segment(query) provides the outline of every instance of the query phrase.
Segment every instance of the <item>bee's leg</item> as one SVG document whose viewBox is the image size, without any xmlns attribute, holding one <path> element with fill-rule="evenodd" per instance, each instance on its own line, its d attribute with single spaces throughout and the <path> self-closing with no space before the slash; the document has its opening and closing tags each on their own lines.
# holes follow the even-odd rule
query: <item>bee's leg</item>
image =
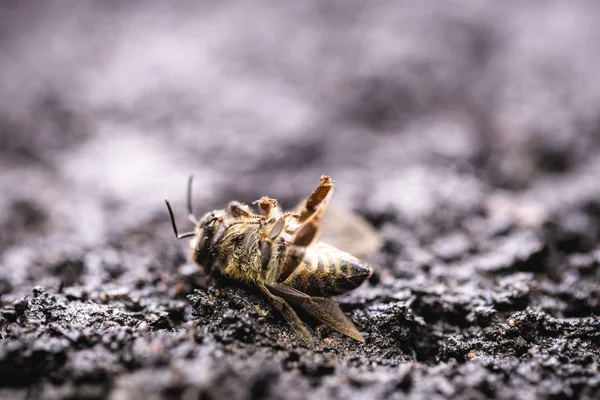
<svg viewBox="0 0 600 400">
<path fill-rule="evenodd" d="M 288 246 L 286 260 L 277 280 L 279 282 L 284 282 L 302 262 L 306 252 L 306 248 L 308 247 L 318 240 L 319 227 L 317 223 L 311 220 L 303 224 L 298 230 L 291 245 Z"/>
<path fill-rule="evenodd" d="M 235 201 L 231 201 L 228 206 L 229 212 L 232 216 L 236 218 L 241 217 L 249 217 L 253 215 L 254 215 L 248 206 L 239 202 Z"/>
<path fill-rule="evenodd" d="M 309 221 L 302 226 L 297 232 L 293 242 L 288 248 L 285 264 L 278 278 L 279 283 L 283 281 L 300 265 L 304 258 L 306 252 L 306 248 L 313 244 L 318 239 L 319 227 L 314 221 Z"/>
<path fill-rule="evenodd" d="M 305 255 L 306 249 L 304 246 L 298 246 L 291 244 L 293 245 L 288 246 L 286 257 L 283 267 L 277 278 L 277 282 L 282 282 L 286 280 L 291 274 L 300 264 L 303 260 Z"/>
<path fill-rule="evenodd" d="M 213 235 L 213 237 L 211 243 L 212 246 L 216 246 L 223 238 L 225 235 L 227 231 L 228 227 L 226 224 L 221 224 L 216 230 Z"/>
<path fill-rule="evenodd" d="M 307 199 L 301 207 L 299 211 L 301 215 L 299 220 L 301 223 L 311 219 L 318 219 L 324 211 L 333 192 L 334 182 L 331 177 L 323 175 L 321 178 L 321 183 Z"/>
<path fill-rule="evenodd" d="M 291 306 L 282 298 L 272 294 L 266 286 L 262 285 L 258 285 L 259 289 L 268 297 L 272 305 L 280 312 L 281 312 L 292 328 L 295 333 L 304 341 L 311 344 L 313 341 L 312 337 L 305 326 Z"/>
<path fill-rule="evenodd" d="M 257 203 L 261 215 L 267 219 L 277 219 L 281 215 L 281 211 L 279 207 L 276 199 L 274 199 L 264 196 L 258 200 L 254 203 Z"/>
<path fill-rule="evenodd" d="M 297 213 L 293 212 L 287 212 L 282 214 L 277 221 L 273 226 L 269 233 L 269 239 L 274 240 L 278 238 L 282 232 L 286 229 L 287 221 L 290 218 L 295 218 L 297 219 L 301 216 Z"/>
<path fill-rule="evenodd" d="M 319 221 L 310 220 L 301 225 L 295 234 L 293 244 L 297 246 L 308 247 L 313 244 L 318 240 L 320 231 L 320 226 Z"/>
</svg>

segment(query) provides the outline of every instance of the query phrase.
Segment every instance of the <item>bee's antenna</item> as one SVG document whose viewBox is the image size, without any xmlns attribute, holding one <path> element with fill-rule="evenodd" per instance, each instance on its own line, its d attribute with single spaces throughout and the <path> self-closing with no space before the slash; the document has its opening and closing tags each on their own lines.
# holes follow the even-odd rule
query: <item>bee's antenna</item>
<svg viewBox="0 0 600 400">
<path fill-rule="evenodd" d="M 198 221 L 196 217 L 194 215 L 192 207 L 192 189 L 193 175 L 190 175 L 188 179 L 187 198 L 188 218 L 194 225 L 198 225 Z"/>
<path fill-rule="evenodd" d="M 180 234 L 179 234 L 177 229 L 173 212 L 170 204 L 168 200 L 168 199 L 165 198 L 165 202 L 167 206 L 169 213 L 172 225 L 175 235 L 177 239 L 181 239 L 193 236 L 196 234 L 192 231 Z"/>
</svg>

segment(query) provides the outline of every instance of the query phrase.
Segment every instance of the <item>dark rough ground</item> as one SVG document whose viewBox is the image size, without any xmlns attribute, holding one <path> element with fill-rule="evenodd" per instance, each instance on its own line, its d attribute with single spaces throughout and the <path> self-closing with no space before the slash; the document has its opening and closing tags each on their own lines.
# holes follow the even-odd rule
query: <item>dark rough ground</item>
<svg viewBox="0 0 600 400">
<path fill-rule="evenodd" d="M 415 3 L 347 1 L 322 5 L 316 1 L 284 5 L 274 1 L 204 5 L 181 3 L 176 9 L 148 3 L 93 2 L 53 3 L 2 1 L 0 14 L 0 398 L 222 399 L 386 398 L 470 399 L 477 398 L 600 398 L 600 152 L 600 9 L 595 2 L 548 1 Z M 248 202 L 266 193 L 290 206 L 312 189 L 321 173 L 332 174 L 338 183 L 335 202 L 368 218 L 386 239 L 383 249 L 369 258 L 378 268 L 371 282 L 338 300 L 367 338 L 365 344 L 355 343 L 321 326 L 311 327 L 317 344 L 304 347 L 255 291 L 212 281 L 185 260 L 184 244 L 174 241 L 162 198 L 170 195 L 183 225 L 185 180 L 190 171 L 196 174 L 195 204 L 200 213 L 235 198 Z"/>
</svg>

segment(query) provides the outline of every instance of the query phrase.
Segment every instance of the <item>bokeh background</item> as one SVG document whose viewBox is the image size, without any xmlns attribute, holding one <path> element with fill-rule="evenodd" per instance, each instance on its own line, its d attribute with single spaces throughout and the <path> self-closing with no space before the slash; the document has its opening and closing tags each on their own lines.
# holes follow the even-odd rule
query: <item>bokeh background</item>
<svg viewBox="0 0 600 400">
<path fill-rule="evenodd" d="M 378 278 L 389 288 L 418 271 L 464 278 L 479 270 L 510 269 L 537 251 L 537 244 L 554 255 L 545 267 L 528 267 L 559 283 L 566 276 L 577 282 L 564 261 L 572 253 L 596 254 L 600 204 L 600 7 L 596 1 L 376 1 L 173 1 L 5 1 L 0 2 L 0 305 L 7 305 L 30 294 L 36 284 L 53 289 L 76 285 L 98 291 L 111 284 L 129 285 L 155 271 L 175 274 L 184 263 L 182 245 L 174 242 L 163 199 L 170 197 L 183 230 L 186 178 L 194 173 L 194 208 L 200 214 L 234 199 L 250 202 L 266 194 L 291 207 L 313 188 L 322 174 L 332 175 L 337 183 L 334 204 L 365 216 L 386 240 L 385 248 L 370 259 L 381 266 Z M 565 302 L 554 315 L 586 316 L 598 311 L 598 288 L 591 279 L 582 309 Z M 477 245 L 516 226 L 519 236 L 490 255 L 496 245 Z M 462 260 L 470 254 L 478 254 L 452 270 L 438 260 Z"/>
</svg>

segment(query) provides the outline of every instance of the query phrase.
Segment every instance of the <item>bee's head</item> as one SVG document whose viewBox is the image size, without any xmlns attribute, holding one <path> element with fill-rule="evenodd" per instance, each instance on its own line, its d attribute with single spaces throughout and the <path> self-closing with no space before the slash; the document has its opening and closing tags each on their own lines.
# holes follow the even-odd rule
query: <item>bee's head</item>
<svg viewBox="0 0 600 400">
<path fill-rule="evenodd" d="M 211 266 L 215 260 L 215 246 L 222 238 L 226 231 L 225 218 L 226 214 L 225 210 L 215 210 L 205 214 L 198 222 L 195 229 L 195 234 L 194 238 L 191 242 L 193 260 L 199 264 L 207 268 Z"/>
<path fill-rule="evenodd" d="M 165 201 L 170 217 L 173 230 L 178 239 L 193 237 L 191 243 L 193 260 L 209 269 L 215 261 L 215 252 L 214 250 L 215 244 L 219 242 L 226 232 L 225 218 L 226 214 L 226 210 L 215 210 L 206 214 L 199 220 L 195 218 L 192 208 L 191 190 L 193 177 L 191 175 L 188 180 L 187 202 L 188 214 L 188 218 L 195 226 L 194 231 L 187 232 L 179 234 L 175 222 L 175 218 L 169 201 L 166 198 Z"/>
<path fill-rule="evenodd" d="M 196 236 L 210 236 L 212 237 L 219 227 L 224 226 L 224 221 L 226 214 L 226 210 L 214 210 L 207 213 L 200 218 L 196 225 Z"/>
</svg>

